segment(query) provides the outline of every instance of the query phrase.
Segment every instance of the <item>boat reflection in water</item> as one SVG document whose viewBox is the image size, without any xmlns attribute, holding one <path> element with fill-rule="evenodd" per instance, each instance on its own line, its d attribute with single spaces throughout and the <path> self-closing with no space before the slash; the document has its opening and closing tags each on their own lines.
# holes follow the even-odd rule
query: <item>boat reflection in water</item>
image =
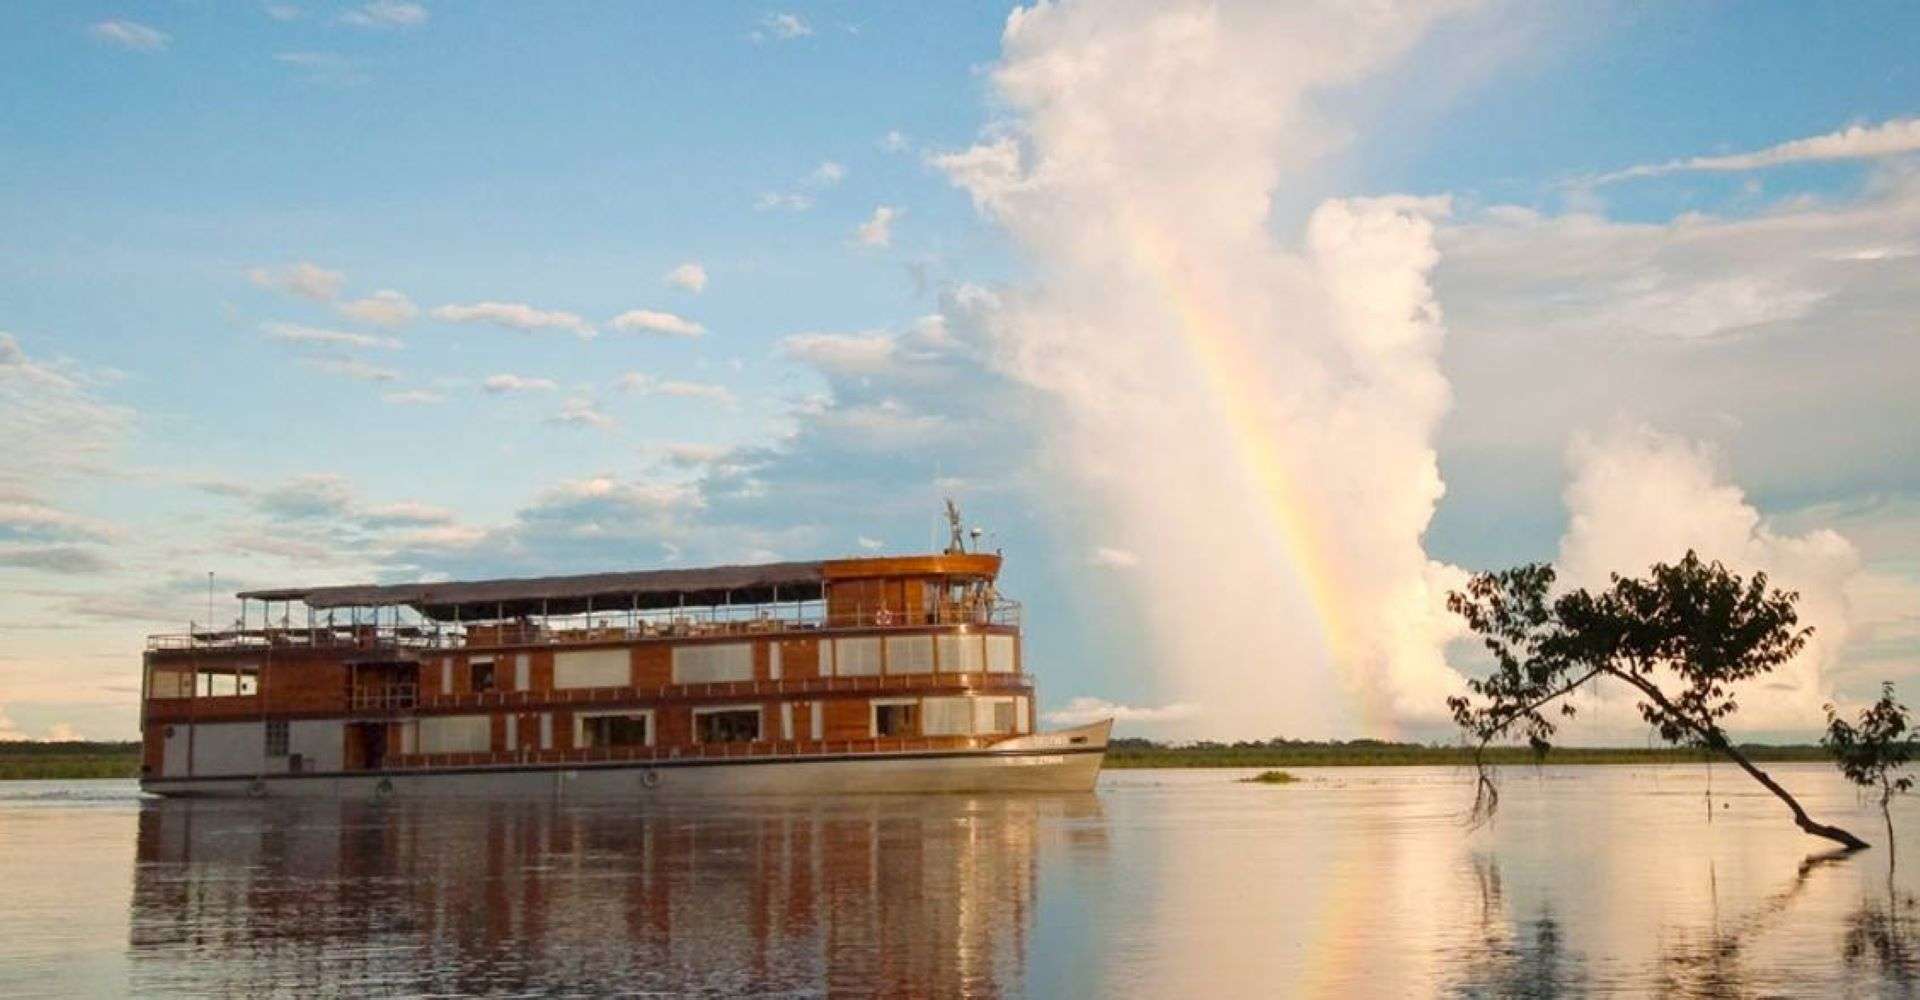
<svg viewBox="0 0 1920 1000">
<path fill-rule="evenodd" d="M 166 801 L 150 803 L 140 815 L 131 936 L 133 993 L 393 992 L 768 993 L 991 996 L 1022 993 L 1029 927 L 1037 905 L 1037 844 L 1046 829 L 1098 827 L 1100 805 L 1092 795 L 716 801 L 638 813 L 628 807 L 498 803 Z"/>
</svg>

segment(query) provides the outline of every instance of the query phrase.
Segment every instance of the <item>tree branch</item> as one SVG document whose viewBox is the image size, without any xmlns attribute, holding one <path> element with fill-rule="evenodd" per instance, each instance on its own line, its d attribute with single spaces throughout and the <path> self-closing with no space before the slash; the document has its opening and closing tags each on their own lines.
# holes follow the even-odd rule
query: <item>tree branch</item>
<svg viewBox="0 0 1920 1000">
<path fill-rule="evenodd" d="M 1606 672 L 1623 680 L 1640 690 L 1669 717 L 1701 738 L 1707 745 L 1730 759 L 1788 806 L 1796 823 L 1804 832 L 1840 843 L 1851 851 L 1871 846 L 1846 830 L 1814 821 L 1796 799 L 1729 742 L 1717 726 L 1701 723 L 1679 711 L 1653 683 L 1628 671 L 1608 666 Z"/>
</svg>

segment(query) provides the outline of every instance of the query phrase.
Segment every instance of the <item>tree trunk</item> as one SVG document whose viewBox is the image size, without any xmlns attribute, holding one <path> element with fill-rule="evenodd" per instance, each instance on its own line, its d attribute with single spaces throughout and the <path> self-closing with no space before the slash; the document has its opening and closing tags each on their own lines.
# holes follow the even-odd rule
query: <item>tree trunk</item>
<svg viewBox="0 0 1920 1000">
<path fill-rule="evenodd" d="M 1693 731 L 1711 747 L 1726 756 L 1787 805 L 1797 826 L 1806 833 L 1832 840 L 1852 851 L 1871 846 L 1847 830 L 1814 821 L 1796 799 L 1725 739 L 1724 734 L 1715 726 L 1704 726 L 1680 713 L 1655 685 L 1627 671 L 1610 671 L 1642 691 L 1670 717 Z"/>
</svg>

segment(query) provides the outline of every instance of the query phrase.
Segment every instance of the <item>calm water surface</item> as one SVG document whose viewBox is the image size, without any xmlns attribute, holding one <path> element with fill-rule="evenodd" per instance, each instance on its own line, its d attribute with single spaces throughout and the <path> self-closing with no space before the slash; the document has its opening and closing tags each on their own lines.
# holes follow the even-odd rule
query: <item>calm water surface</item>
<svg viewBox="0 0 1920 1000">
<path fill-rule="evenodd" d="M 1093 796 L 890 798 L 794 803 L 750 800 L 686 807 L 152 801 L 116 782 L 0 783 L 0 996 L 399 994 L 894 996 L 1911 996 L 1920 991 L 1920 811 L 1909 816 L 1899 855 L 1912 860 L 1890 878 L 1885 847 L 1835 861 L 1732 769 L 1691 767 L 1516 768 L 1504 776 L 1504 811 L 1490 828 L 1465 827 L 1470 778 L 1454 768 L 1300 769 L 1294 786 L 1235 784 L 1239 771 L 1111 772 Z M 1878 820 L 1827 767 L 1772 767 L 1815 813 L 1882 842 Z"/>
</svg>

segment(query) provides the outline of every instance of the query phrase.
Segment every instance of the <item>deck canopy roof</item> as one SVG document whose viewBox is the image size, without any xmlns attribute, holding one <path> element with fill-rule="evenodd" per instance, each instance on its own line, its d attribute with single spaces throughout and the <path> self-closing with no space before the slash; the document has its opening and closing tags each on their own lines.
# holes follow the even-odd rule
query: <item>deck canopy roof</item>
<svg viewBox="0 0 1920 1000">
<path fill-rule="evenodd" d="M 237 595 L 243 599 L 269 601 L 298 601 L 316 609 L 405 605 L 429 619 L 472 621 L 535 615 L 562 615 L 598 611 L 822 600 L 827 573 L 822 561 L 458 582 L 364 585 L 248 591 Z"/>
</svg>

